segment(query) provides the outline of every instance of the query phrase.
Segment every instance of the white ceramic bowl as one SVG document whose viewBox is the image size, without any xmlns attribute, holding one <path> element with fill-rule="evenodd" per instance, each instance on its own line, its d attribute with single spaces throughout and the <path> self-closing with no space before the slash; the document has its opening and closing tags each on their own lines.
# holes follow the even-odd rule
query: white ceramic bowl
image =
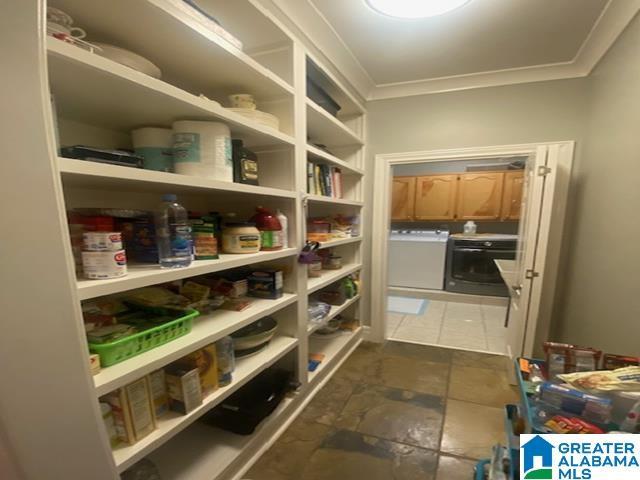
<svg viewBox="0 0 640 480">
<path fill-rule="evenodd" d="M 157 66 L 147 59 L 131 51 L 112 45 L 100 43 L 96 43 L 100 50 L 95 51 L 100 55 L 135 70 L 155 78 L 161 78 L 161 71 Z"/>
</svg>

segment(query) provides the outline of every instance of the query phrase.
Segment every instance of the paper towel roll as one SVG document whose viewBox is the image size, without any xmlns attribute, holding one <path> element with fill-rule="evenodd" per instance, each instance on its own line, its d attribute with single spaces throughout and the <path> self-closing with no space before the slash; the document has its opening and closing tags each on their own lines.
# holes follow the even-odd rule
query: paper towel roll
<svg viewBox="0 0 640 480">
<path fill-rule="evenodd" d="M 132 135 L 133 144 L 136 153 L 144 158 L 144 168 L 147 169 L 168 172 L 173 172 L 172 137 L 173 133 L 172 129 L 149 127 L 133 130 Z"/>
<path fill-rule="evenodd" d="M 233 181 L 233 168 L 230 130 L 225 124 L 218 122 L 190 121 L 178 121 L 173 123 L 173 150 L 175 173 L 202 177 L 231 182 Z"/>
</svg>

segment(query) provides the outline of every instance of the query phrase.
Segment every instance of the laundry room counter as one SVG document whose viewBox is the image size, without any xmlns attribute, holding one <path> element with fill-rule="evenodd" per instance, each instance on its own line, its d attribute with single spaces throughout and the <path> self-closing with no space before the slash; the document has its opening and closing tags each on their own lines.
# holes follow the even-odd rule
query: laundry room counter
<svg viewBox="0 0 640 480">
<path fill-rule="evenodd" d="M 515 284 L 517 276 L 516 271 L 516 266 L 517 262 L 514 260 L 494 260 L 495 263 L 505 283 L 511 292 L 511 286 Z"/>
</svg>

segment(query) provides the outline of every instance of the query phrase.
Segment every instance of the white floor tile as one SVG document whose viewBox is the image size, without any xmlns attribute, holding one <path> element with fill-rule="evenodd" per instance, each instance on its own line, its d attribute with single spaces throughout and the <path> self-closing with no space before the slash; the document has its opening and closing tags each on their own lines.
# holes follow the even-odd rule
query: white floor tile
<svg viewBox="0 0 640 480">
<path fill-rule="evenodd" d="M 502 336 L 506 335 L 506 329 L 504 325 L 504 319 L 489 319 L 485 318 L 484 322 L 487 336 Z"/>
<path fill-rule="evenodd" d="M 485 319 L 500 320 L 504 323 L 507 313 L 507 307 L 490 305 L 482 305 L 481 307 L 482 313 Z"/>
<path fill-rule="evenodd" d="M 440 330 L 442 322 L 442 317 L 435 317 L 406 315 L 400 324 L 402 326 L 435 330 Z"/>
<path fill-rule="evenodd" d="M 451 318 L 462 319 L 469 319 L 473 320 L 478 319 L 482 320 L 482 312 L 480 306 L 481 305 L 460 303 L 449 302 L 446 307 L 445 314 L 445 319 Z"/>
<path fill-rule="evenodd" d="M 395 331 L 391 337 L 391 339 L 395 340 L 417 342 L 422 342 L 431 344 L 435 344 L 438 340 L 439 331 L 435 330 L 416 327 L 407 327 L 400 325 Z"/>
<path fill-rule="evenodd" d="M 404 315 L 396 313 L 391 312 L 387 312 L 387 315 L 386 320 L 387 326 L 391 326 L 396 327 L 400 324 L 404 317 Z"/>
</svg>

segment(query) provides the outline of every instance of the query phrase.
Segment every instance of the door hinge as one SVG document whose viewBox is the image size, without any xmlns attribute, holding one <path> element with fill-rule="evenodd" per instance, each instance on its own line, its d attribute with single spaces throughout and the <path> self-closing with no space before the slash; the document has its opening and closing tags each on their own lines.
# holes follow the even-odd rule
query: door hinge
<svg viewBox="0 0 640 480">
<path fill-rule="evenodd" d="M 540 273 L 535 271 L 531 269 L 527 269 L 525 272 L 525 278 L 528 279 L 532 279 L 540 276 Z"/>
<path fill-rule="evenodd" d="M 551 173 L 552 169 L 543 165 L 538 167 L 538 176 L 544 177 Z"/>
</svg>

